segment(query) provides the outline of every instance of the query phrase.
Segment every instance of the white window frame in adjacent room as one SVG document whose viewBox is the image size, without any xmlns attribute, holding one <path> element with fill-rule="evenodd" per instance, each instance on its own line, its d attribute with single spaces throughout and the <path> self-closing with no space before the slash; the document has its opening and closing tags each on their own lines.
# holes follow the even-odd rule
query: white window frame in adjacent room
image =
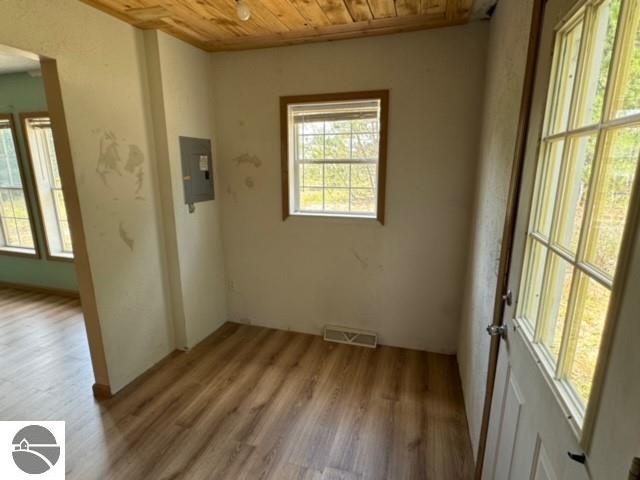
<svg viewBox="0 0 640 480">
<path fill-rule="evenodd" d="M 4 135 L 0 138 L 1 146 L 1 152 L 5 152 L 5 155 L 0 155 L 1 168 L 7 168 L 10 184 L 0 186 L 0 210 L 0 254 L 39 258 L 38 244 L 34 226 L 34 217 L 26 184 L 13 117 L 11 114 L 0 114 L 0 127 L 5 133 L 10 131 L 10 135 Z M 21 194 L 24 198 L 27 217 L 18 217 L 14 200 L 16 194 Z M 27 242 L 23 242 L 17 222 L 28 223 L 31 235 L 32 245 L 27 245 Z M 9 235 L 8 230 L 10 222 L 14 226 L 19 240 L 19 244 L 10 244 L 7 240 Z M 11 173 L 8 162 L 7 153 L 10 149 L 18 168 L 17 177 L 15 172 Z M 7 211 L 11 211 L 11 215 L 3 215 Z"/>
<path fill-rule="evenodd" d="M 42 223 L 46 248 L 46 257 L 52 260 L 73 261 L 73 248 L 63 191 L 58 167 L 49 114 L 45 112 L 21 113 L 23 132 L 29 156 Z"/>
</svg>

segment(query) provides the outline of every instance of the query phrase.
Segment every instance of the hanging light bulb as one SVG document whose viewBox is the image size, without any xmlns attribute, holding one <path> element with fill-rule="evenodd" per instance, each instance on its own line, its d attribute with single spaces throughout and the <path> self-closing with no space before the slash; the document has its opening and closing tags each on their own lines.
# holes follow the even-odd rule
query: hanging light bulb
<svg viewBox="0 0 640 480">
<path fill-rule="evenodd" d="M 236 8 L 237 14 L 239 18 L 241 21 L 245 21 L 249 20 L 251 16 L 251 12 L 249 7 L 246 3 L 245 0 L 236 0 Z"/>
</svg>

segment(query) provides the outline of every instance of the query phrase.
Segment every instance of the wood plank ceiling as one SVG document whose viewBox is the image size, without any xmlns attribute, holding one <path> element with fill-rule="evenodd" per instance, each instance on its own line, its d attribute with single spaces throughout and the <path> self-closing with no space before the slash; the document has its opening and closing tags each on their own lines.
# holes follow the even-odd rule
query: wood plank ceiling
<svg viewBox="0 0 640 480">
<path fill-rule="evenodd" d="M 327 40 L 333 40 L 440 27 L 467 23 L 470 19 L 473 0 L 244 0 L 251 11 L 251 18 L 244 22 L 237 17 L 235 0 L 80 0 L 142 29 L 158 29 L 175 36 L 208 51 L 240 50 Z"/>
</svg>

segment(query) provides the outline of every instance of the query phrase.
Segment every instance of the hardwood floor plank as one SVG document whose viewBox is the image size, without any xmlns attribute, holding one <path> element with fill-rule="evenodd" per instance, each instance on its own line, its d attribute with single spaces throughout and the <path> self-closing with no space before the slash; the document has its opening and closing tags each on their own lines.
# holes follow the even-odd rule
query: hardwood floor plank
<svg viewBox="0 0 640 480">
<path fill-rule="evenodd" d="M 148 479 L 225 480 L 360 480 L 467 479 L 472 477 L 472 456 L 455 357 L 383 346 L 373 349 L 326 343 L 321 337 L 239 324 L 227 323 L 189 352 L 177 352 L 110 399 L 98 401 L 91 394 L 93 377 L 80 306 L 77 300 L 0 288 L 0 420 L 23 419 L 66 420 L 67 479 L 144 480 Z"/>
</svg>

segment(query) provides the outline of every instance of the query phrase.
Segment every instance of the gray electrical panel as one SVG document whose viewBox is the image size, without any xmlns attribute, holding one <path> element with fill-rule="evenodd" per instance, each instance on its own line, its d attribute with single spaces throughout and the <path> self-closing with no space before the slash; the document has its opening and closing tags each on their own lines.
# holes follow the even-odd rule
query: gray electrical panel
<svg viewBox="0 0 640 480">
<path fill-rule="evenodd" d="M 211 140 L 205 139 L 186 137 L 179 137 L 182 163 L 183 180 L 185 203 L 191 206 L 195 203 L 211 200 L 214 200 L 214 185 Z"/>
</svg>

